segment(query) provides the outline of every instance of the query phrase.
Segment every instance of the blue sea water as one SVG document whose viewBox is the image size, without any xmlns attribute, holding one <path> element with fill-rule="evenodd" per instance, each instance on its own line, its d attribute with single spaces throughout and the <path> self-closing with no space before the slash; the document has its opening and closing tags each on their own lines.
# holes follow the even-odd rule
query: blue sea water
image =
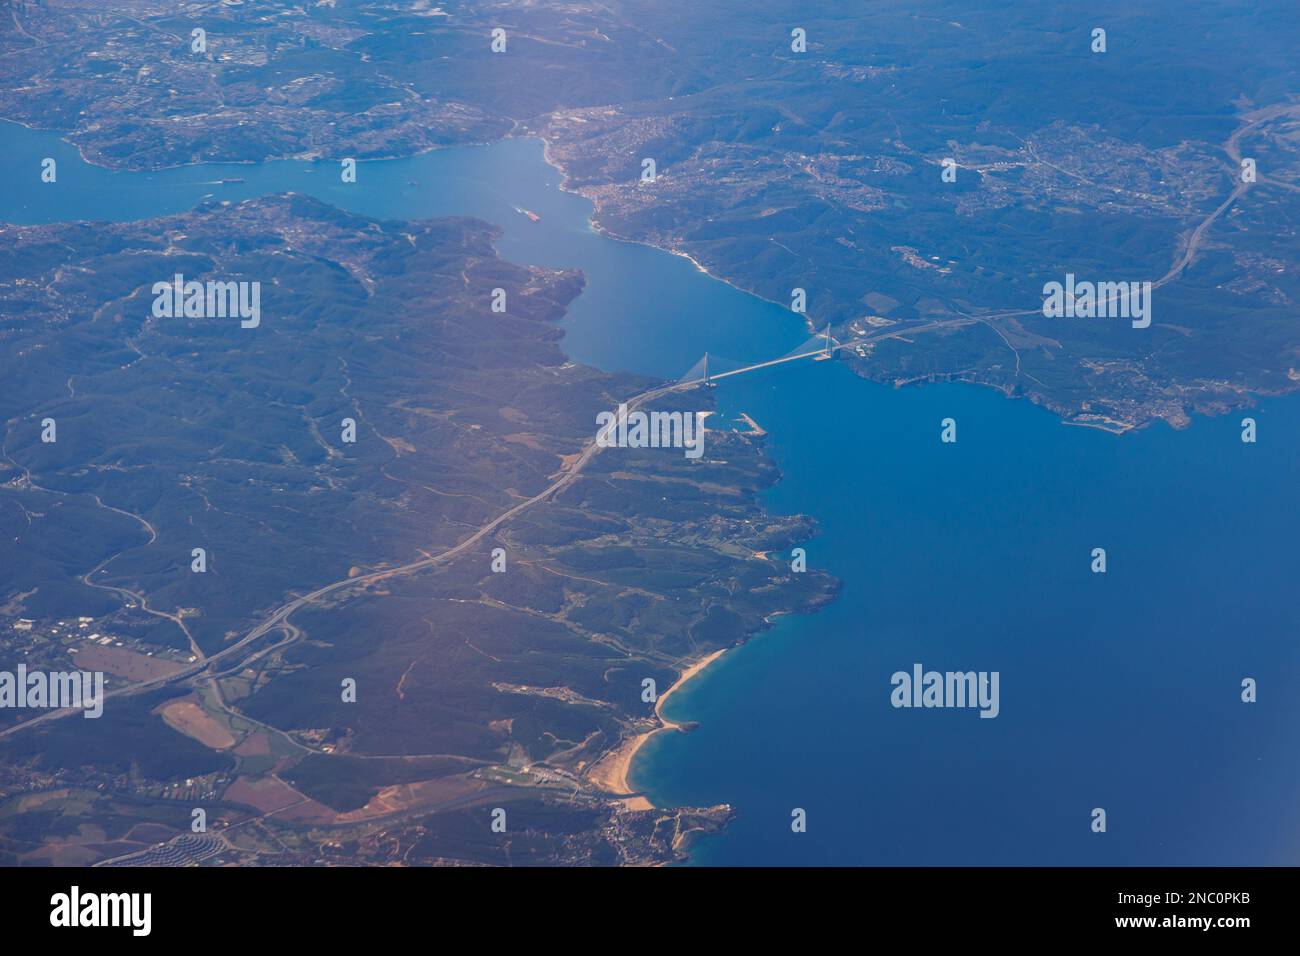
<svg viewBox="0 0 1300 956">
<path fill-rule="evenodd" d="M 814 515 L 821 532 L 806 544 L 809 562 L 844 581 L 839 600 L 816 614 L 780 617 L 773 628 L 720 659 L 666 704 L 669 717 L 699 722 L 693 732 L 659 734 L 641 752 L 632 779 L 660 804 L 732 804 L 737 816 L 723 834 L 697 842 L 692 860 L 709 864 L 1293 864 L 1300 860 L 1300 663 L 1297 573 L 1300 402 L 1271 400 L 1249 413 L 1259 421 L 1259 443 L 1240 442 L 1240 414 L 1197 420 L 1183 432 L 1159 425 L 1123 437 L 1064 425 L 1047 411 L 972 385 L 893 388 L 862 381 L 839 363 L 805 361 L 728 379 L 716 391 L 723 412 L 747 412 L 764 428 L 784 478 L 764 496 L 768 508 Z M 780 356 L 808 336 L 801 319 L 701 273 L 685 258 L 601 236 L 589 227 L 590 203 L 562 190 L 537 141 L 519 140 L 360 165 L 357 184 L 342 184 L 336 164 L 293 161 L 121 173 L 90 167 L 54 135 L 0 123 L 0 219 L 12 222 L 145 218 L 188 209 L 205 197 L 233 200 L 293 190 L 382 219 L 472 214 L 503 226 L 501 253 L 518 262 L 582 268 L 590 283 L 569 311 L 564 347 L 573 359 L 601 367 L 676 378 L 706 351 L 742 360 Z M 981 720 L 975 710 L 893 709 L 889 676 L 918 662 L 928 669 L 1000 672 L 1000 716 Z M 39 183 L 40 158 L 58 160 L 58 183 Z M 940 420 L 957 419 L 958 442 L 940 443 Z M 1258 680 L 1259 703 L 1241 703 L 1241 680 Z M 1107 550 L 1108 573 L 1089 572 L 1094 547 Z M 1094 807 L 1107 810 L 1107 833 L 1090 832 Z M 807 811 L 807 833 L 791 832 L 792 809 Z"/>
</svg>

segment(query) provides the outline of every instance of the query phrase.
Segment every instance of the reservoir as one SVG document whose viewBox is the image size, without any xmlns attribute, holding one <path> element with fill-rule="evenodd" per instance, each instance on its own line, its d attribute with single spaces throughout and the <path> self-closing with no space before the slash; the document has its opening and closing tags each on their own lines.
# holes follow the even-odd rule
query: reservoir
<svg viewBox="0 0 1300 956">
<path fill-rule="evenodd" d="M 777 617 L 773 628 L 723 656 L 671 698 L 665 715 L 699 724 L 691 733 L 660 733 L 641 750 L 631 777 L 657 804 L 732 805 L 737 817 L 724 833 L 695 844 L 692 861 L 705 864 L 1295 864 L 1300 858 L 1300 607 L 1295 599 L 1300 517 L 1300 402 L 1272 399 L 1247 412 L 1194 420 L 1183 432 L 1158 424 L 1125 437 L 1064 425 L 1049 411 L 970 385 L 885 386 L 858 379 L 839 362 L 798 361 L 723 380 L 714 393 L 724 414 L 748 413 L 761 427 L 784 478 L 764 495 L 770 510 L 813 515 L 821 532 L 805 544 L 809 567 L 827 570 L 844 582 L 838 601 L 813 615 Z M 706 275 L 681 256 L 601 236 L 589 226 L 589 202 L 563 190 L 538 141 L 518 140 L 359 165 L 356 184 L 342 184 L 337 163 L 286 161 L 124 173 L 89 167 L 55 135 L 0 123 L 0 219 L 15 222 L 148 218 L 189 209 L 205 197 L 233 200 L 292 190 L 377 218 L 475 215 L 503 227 L 500 253 L 513 262 L 582 269 L 589 285 L 571 307 L 563 347 L 576 362 L 676 379 L 706 352 L 745 362 L 781 356 L 809 337 L 801 318 Z M 1000 674 L 998 716 L 983 720 L 976 709 L 891 707 L 891 674 L 936 670 Z M 1259 442 L 1242 444 L 1240 420 L 1247 414 L 1258 421 Z M 58 160 L 58 183 L 39 183 L 42 157 Z M 957 421 L 957 443 L 939 441 L 944 418 Z M 1091 573 L 1092 550 L 1106 549 L 1107 573 Z M 1258 703 L 1241 701 L 1244 678 L 1258 682 Z M 1091 832 L 1093 808 L 1106 810 L 1107 833 Z M 807 831 L 791 832 L 793 810 L 806 811 Z"/>
</svg>

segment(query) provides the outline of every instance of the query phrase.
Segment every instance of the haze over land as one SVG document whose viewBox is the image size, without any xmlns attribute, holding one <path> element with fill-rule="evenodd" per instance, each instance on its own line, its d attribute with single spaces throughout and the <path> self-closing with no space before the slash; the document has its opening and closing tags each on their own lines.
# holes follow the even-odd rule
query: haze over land
<svg viewBox="0 0 1300 956">
<path fill-rule="evenodd" d="M 760 422 L 713 417 L 701 462 L 655 449 L 594 450 L 596 414 L 630 400 L 687 413 L 716 409 L 712 392 L 569 362 L 559 325 L 588 282 L 580 272 L 502 258 L 499 226 L 473 219 L 375 220 L 297 193 L 223 202 L 220 181 L 194 211 L 166 216 L 142 207 L 136 221 L 0 225 L 0 643 L 11 665 L 106 670 L 110 694 L 102 720 L 0 709 L 0 863 L 140 862 L 659 863 L 684 860 L 693 835 L 731 822 L 730 806 L 650 806 L 628 794 L 628 754 L 666 720 L 644 692 L 768 628 L 774 616 L 824 607 L 839 588 L 824 564 L 794 574 L 790 549 L 818 539 L 810 501 L 778 514 L 762 497 L 780 478 Z M 1300 167 L 1292 10 L 1245 3 L 1147 14 L 1118 3 L 1082 18 L 1063 3 L 1004 10 L 887 1 L 849 12 L 790 3 L 284 3 L 178 6 L 158 0 L 0 4 L 0 117 L 64 136 L 89 162 L 140 178 L 167 166 L 296 158 L 332 179 L 338 164 L 535 135 L 606 234 L 686 255 L 716 277 L 785 307 L 805 289 L 809 332 L 830 325 L 840 361 L 882 383 L 970 381 L 1043 406 L 1064 421 L 1122 432 L 1251 407 L 1300 383 L 1296 226 Z M 179 273 L 189 280 L 260 281 L 262 324 L 158 317 L 151 287 Z M 1044 317 L 1042 286 L 1066 278 L 1153 283 L 1153 323 Z M 212 834 L 185 837 L 195 804 L 207 807 Z M 489 828 L 494 808 L 508 811 L 508 838 Z M 1089 50 L 1093 26 L 1107 27 L 1107 52 Z M 201 544 L 211 565 L 191 574 L 191 549 Z M 1259 179 L 1242 183 L 1241 158 L 1256 159 Z M 41 156 L 21 158 L 37 190 Z M 791 50 L 793 28 L 807 30 L 807 52 Z M 494 28 L 506 30 L 506 52 L 490 51 Z M 58 421 L 58 442 L 41 439 L 45 419 Z"/>
</svg>

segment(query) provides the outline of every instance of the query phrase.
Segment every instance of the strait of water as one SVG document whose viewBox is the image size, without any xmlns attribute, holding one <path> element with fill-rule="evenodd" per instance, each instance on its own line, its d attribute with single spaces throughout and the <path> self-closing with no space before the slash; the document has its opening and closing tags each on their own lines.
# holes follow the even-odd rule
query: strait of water
<svg viewBox="0 0 1300 956">
<path fill-rule="evenodd" d="M 814 615 L 780 617 L 772 629 L 726 655 L 671 699 L 667 715 L 700 724 L 691 734 L 660 734 L 642 750 L 632 777 L 658 804 L 732 804 L 738 815 L 725 832 L 697 843 L 692 860 L 709 864 L 1291 864 L 1300 860 L 1300 693 L 1295 557 L 1300 528 L 1294 493 L 1300 485 L 1300 402 L 1268 401 L 1250 413 L 1259 421 L 1259 443 L 1242 444 L 1238 415 L 1198 420 L 1181 433 L 1160 425 L 1123 437 L 1063 425 L 1051 413 L 974 386 L 942 385 L 897 390 L 859 380 L 837 362 L 794 362 L 719 383 L 720 410 L 749 413 L 763 426 L 784 478 L 764 496 L 771 510 L 812 514 L 822 529 L 806 546 L 810 563 L 845 582 L 838 601 Z M 540 142 L 519 140 L 360 164 L 357 184 L 342 184 L 335 163 L 208 164 L 147 173 L 119 173 L 88 166 L 58 136 L 0 123 L 0 221 L 135 220 L 189 209 L 206 195 L 231 200 L 293 190 L 381 219 L 473 214 L 504 227 L 501 254 L 516 262 L 582 268 L 589 282 L 566 319 L 564 348 L 577 362 L 676 378 L 706 351 L 744 361 L 781 355 L 807 337 L 801 319 L 703 274 L 684 258 L 594 233 L 587 200 L 559 191 L 560 174 L 544 162 Z M 918 662 L 928 669 L 1000 672 L 1000 716 L 981 720 L 974 710 L 892 708 L 890 676 Z M 1107 548 L 1109 573 L 1089 573 L 1092 548 Z M 39 182 L 40 158 L 58 160 L 57 184 Z M 958 443 L 941 444 L 939 422 L 957 419 Z M 1241 680 L 1258 680 L 1259 703 L 1241 703 Z M 1094 807 L 1106 808 L 1108 833 L 1089 830 Z M 791 832 L 791 810 L 807 811 L 807 833 Z"/>
</svg>

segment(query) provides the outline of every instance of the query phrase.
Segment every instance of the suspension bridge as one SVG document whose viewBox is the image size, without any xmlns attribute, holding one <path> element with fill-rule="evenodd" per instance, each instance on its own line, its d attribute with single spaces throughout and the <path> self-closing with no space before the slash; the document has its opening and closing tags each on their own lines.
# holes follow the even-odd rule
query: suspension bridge
<svg viewBox="0 0 1300 956">
<path fill-rule="evenodd" d="M 823 360 L 831 358 L 836 351 L 886 339 L 972 324 L 982 320 L 974 316 L 955 319 L 937 320 L 916 325 L 884 329 L 842 342 L 832 337 L 829 323 L 823 332 L 816 334 L 786 354 L 768 360 L 746 363 L 723 358 L 707 353 L 676 382 L 676 386 L 699 385 L 711 387 L 721 379 L 802 359 Z"/>
<path fill-rule="evenodd" d="M 748 364 L 712 356 L 708 352 L 677 381 L 679 385 L 699 384 L 710 387 L 718 380 L 740 374 L 805 358 L 820 360 L 829 359 L 839 344 L 831 337 L 829 324 L 824 332 L 813 336 L 786 354 L 769 360 Z"/>
</svg>

